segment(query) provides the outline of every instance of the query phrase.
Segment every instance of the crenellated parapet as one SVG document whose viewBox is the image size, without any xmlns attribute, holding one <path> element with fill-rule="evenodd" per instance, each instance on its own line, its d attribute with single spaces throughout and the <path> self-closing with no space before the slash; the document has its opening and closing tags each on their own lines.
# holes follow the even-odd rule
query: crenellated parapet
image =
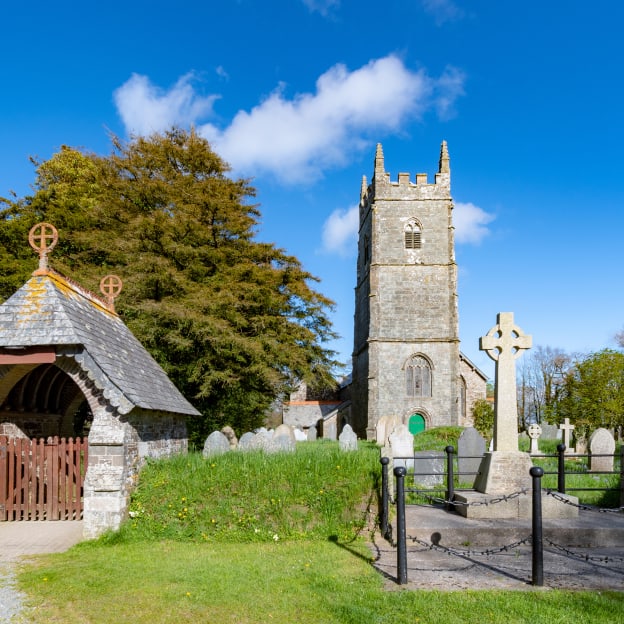
<svg viewBox="0 0 624 624">
<path fill-rule="evenodd" d="M 383 149 L 381 143 L 377 144 L 374 167 L 374 173 L 370 184 L 367 184 L 366 176 L 363 176 L 360 195 L 360 222 L 364 219 L 372 201 L 387 200 L 447 200 L 451 200 L 450 177 L 450 160 L 446 140 L 441 145 L 438 170 L 434 175 L 434 181 L 430 184 L 427 173 L 416 173 L 413 179 L 410 173 L 400 172 L 396 181 L 391 180 L 391 174 L 385 170 Z"/>
</svg>

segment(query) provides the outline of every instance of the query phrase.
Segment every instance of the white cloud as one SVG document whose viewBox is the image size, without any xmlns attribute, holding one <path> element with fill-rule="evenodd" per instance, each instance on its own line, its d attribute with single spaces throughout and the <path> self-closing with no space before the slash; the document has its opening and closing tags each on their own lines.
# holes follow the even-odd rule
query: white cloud
<svg viewBox="0 0 624 624">
<path fill-rule="evenodd" d="M 214 101 L 220 96 L 214 95 L 201 97 L 196 94 L 192 84 L 193 74 L 189 73 L 181 77 L 170 90 L 165 91 L 153 85 L 148 77 L 135 74 L 113 93 L 113 99 L 127 132 L 140 135 L 147 135 L 167 129 L 174 125 L 190 126 L 199 118 L 203 118 L 212 113 Z"/>
<path fill-rule="evenodd" d="M 429 78 L 424 70 L 414 72 L 407 69 L 398 57 L 392 55 L 372 61 L 351 73 L 342 63 L 332 67 L 317 80 L 315 93 L 300 94 L 288 100 L 283 85 L 250 111 L 239 111 L 229 126 L 222 130 L 209 123 L 197 129 L 215 145 L 217 151 L 237 172 L 249 175 L 269 173 L 286 183 L 310 182 L 320 177 L 325 169 L 345 163 L 353 150 L 369 146 L 368 136 L 400 131 L 407 119 L 421 117 L 426 110 L 434 107 L 447 116 L 455 99 L 461 94 L 462 73 L 448 69 L 440 79 Z"/>
<path fill-rule="evenodd" d="M 440 26 L 446 22 L 458 21 L 464 17 L 465 13 L 463 9 L 457 5 L 457 3 L 452 0 L 422 0 L 422 5 L 425 11 L 434 17 L 436 25 Z"/>
<path fill-rule="evenodd" d="M 356 205 L 347 210 L 337 209 L 328 217 L 323 226 L 322 238 L 323 246 L 322 251 L 330 253 L 336 253 L 341 256 L 348 256 L 355 253 L 356 248 L 359 218 L 359 207 Z"/>
<path fill-rule="evenodd" d="M 195 125 L 198 132 L 212 143 L 219 155 L 231 164 L 236 174 L 256 177 L 262 174 L 271 174 L 282 182 L 291 184 L 310 183 L 322 176 L 326 168 L 340 166 L 348 161 L 354 151 L 367 148 L 386 134 L 400 132 L 408 119 L 420 119 L 427 110 L 435 110 L 442 119 L 452 115 L 454 102 L 463 92 L 464 74 L 450 67 L 438 78 L 430 78 L 424 70 L 410 71 L 396 55 L 388 55 L 350 72 L 342 63 L 335 65 L 317 79 L 315 92 L 298 94 L 290 98 L 285 95 L 286 85 L 280 85 L 264 100 L 248 111 L 240 110 L 228 125 L 222 128 L 205 120 L 213 118 L 213 105 L 219 95 L 199 96 L 193 86 L 194 75 L 188 73 L 167 91 L 153 85 L 148 77 L 135 74 L 114 93 L 116 105 L 127 131 L 134 134 L 148 134 L 166 129 L 173 125 L 186 126 Z"/>
<path fill-rule="evenodd" d="M 459 202 L 454 204 L 453 218 L 453 222 L 455 229 L 455 239 L 457 243 L 465 243 L 478 244 L 490 233 L 487 225 L 496 218 L 494 215 L 486 212 L 482 209 L 472 203 L 463 203 Z"/>
<path fill-rule="evenodd" d="M 317 12 L 323 16 L 327 16 L 331 11 L 331 10 L 340 6 L 340 0 L 303 0 L 303 2 L 308 9 L 312 13 Z"/>
</svg>

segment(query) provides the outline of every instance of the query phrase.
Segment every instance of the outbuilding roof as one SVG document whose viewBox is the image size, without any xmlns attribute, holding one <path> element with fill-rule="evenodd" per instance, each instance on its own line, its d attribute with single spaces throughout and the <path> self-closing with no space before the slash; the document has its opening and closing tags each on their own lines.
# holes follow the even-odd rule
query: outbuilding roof
<svg viewBox="0 0 624 624">
<path fill-rule="evenodd" d="M 102 390 L 105 398 L 122 414 L 127 414 L 135 408 L 196 416 L 199 412 L 182 396 L 163 370 L 136 338 L 110 306 L 104 300 L 49 268 L 40 268 L 22 287 L 0 306 L 0 352 L 18 355 L 34 348 L 42 348 L 52 353 L 52 357 L 73 357 L 96 386 Z"/>
</svg>

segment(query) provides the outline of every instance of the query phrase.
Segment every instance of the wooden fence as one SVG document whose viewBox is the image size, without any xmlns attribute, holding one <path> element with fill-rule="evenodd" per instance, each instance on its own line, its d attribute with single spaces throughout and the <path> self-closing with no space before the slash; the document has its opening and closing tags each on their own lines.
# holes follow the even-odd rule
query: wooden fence
<svg viewBox="0 0 624 624">
<path fill-rule="evenodd" d="M 38 439 L 0 437 L 0 521 L 39 520 L 78 520 L 82 518 L 83 504 L 83 487 L 88 458 L 88 444 L 86 439 L 58 438 Z"/>
</svg>

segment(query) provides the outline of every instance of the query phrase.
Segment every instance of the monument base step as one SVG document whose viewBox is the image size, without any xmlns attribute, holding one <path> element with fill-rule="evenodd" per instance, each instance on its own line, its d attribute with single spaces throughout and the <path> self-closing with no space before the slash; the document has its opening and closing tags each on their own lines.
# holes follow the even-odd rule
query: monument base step
<svg viewBox="0 0 624 624">
<path fill-rule="evenodd" d="M 532 515 L 532 493 L 529 489 L 525 494 L 516 495 L 512 498 L 499 494 L 490 494 L 478 492 L 466 492 L 456 493 L 453 500 L 459 504 L 454 506 L 457 513 L 465 518 L 484 519 L 530 519 Z M 542 518 L 555 519 L 570 519 L 578 517 L 578 507 L 574 506 L 578 504 L 578 498 L 570 495 L 557 495 L 573 504 L 567 504 L 543 492 L 541 498 Z"/>
<path fill-rule="evenodd" d="M 466 518 L 440 507 L 406 506 L 406 530 L 408 539 L 419 539 L 431 543 L 438 543 L 448 547 L 465 548 L 469 546 L 489 548 L 495 548 L 524 539 L 532 533 L 532 523 L 530 518 L 518 519 L 482 519 Z M 624 542 L 624 513 L 600 513 L 582 510 L 575 519 L 543 519 L 543 536 L 554 543 L 571 548 L 620 548 Z M 392 534 L 396 537 L 396 525 Z"/>
</svg>

